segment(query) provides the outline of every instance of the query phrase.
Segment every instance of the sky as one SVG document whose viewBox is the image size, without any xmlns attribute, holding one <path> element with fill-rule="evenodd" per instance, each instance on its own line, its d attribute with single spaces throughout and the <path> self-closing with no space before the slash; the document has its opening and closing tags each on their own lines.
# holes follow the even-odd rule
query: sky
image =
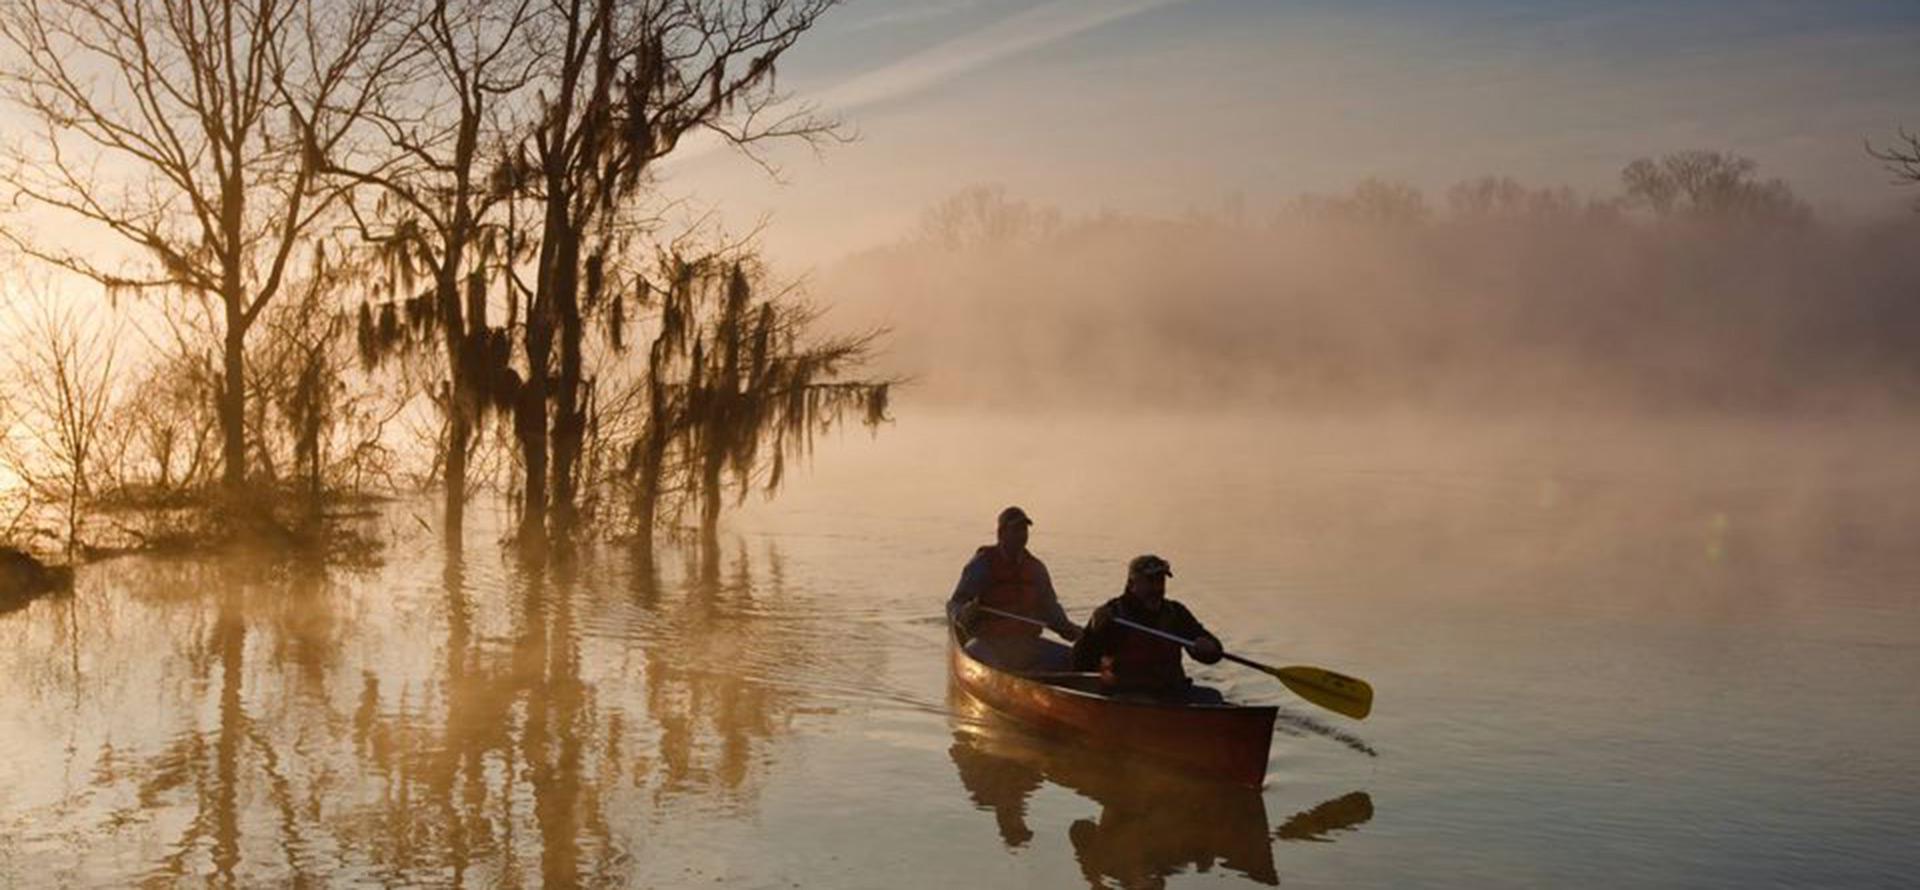
<svg viewBox="0 0 1920 890">
<path fill-rule="evenodd" d="M 769 152 L 778 177 L 716 142 L 690 142 L 661 168 L 664 195 L 685 201 L 679 220 L 709 219 L 734 235 L 753 230 L 782 272 L 801 276 L 909 234 L 926 208 L 970 185 L 1000 185 L 1013 197 L 1083 215 L 1108 211 L 1175 217 L 1236 204 L 1255 215 L 1270 213 L 1301 192 L 1341 192 L 1368 175 L 1411 182 L 1436 199 L 1460 179 L 1492 173 L 1602 195 L 1616 192 L 1619 169 L 1636 157 L 1694 148 L 1730 150 L 1760 161 L 1762 175 L 1784 177 L 1825 216 L 1902 213 L 1920 193 L 1896 186 L 1864 146 L 1920 127 L 1920 3 L 1915 0 L 1670 0 L 1606 3 L 1542 0 L 845 0 L 781 61 L 781 91 L 840 119 L 853 141 L 814 150 L 791 144 Z M 0 109 L 0 139 L 18 135 L 19 112 Z"/>
<path fill-rule="evenodd" d="M 1459 179 L 1491 173 L 1598 194 L 1614 192 L 1620 167 L 1637 157 L 1690 148 L 1727 149 L 1759 160 L 1763 175 L 1784 177 L 1823 214 L 1895 213 L 1907 198 L 1863 146 L 1920 126 L 1920 2 L 1579 2 L 1552 0 L 1452 2 L 1214 0 L 850 0 L 803 40 L 782 65 L 781 89 L 840 118 L 857 139 L 817 152 L 794 145 L 771 152 L 778 179 L 728 150 L 694 150 L 666 166 L 665 188 L 715 212 L 732 231 L 761 226 L 767 251 L 785 267 L 805 271 L 907 234 L 926 207 L 968 185 L 997 183 L 1014 196 L 1079 213 L 1113 211 L 1177 216 L 1240 199 L 1252 213 L 1275 208 L 1302 191 L 1341 191 L 1368 175 L 1404 180 L 1437 195 Z"/>
</svg>

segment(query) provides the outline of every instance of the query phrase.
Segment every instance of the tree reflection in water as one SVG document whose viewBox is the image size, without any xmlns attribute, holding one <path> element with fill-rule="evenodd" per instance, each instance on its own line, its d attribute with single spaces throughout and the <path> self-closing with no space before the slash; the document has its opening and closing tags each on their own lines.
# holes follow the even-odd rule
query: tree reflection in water
<svg viewBox="0 0 1920 890">
<path fill-rule="evenodd" d="M 737 813 L 753 807 L 771 747 L 810 705 L 807 682 L 772 682 L 778 665 L 798 673 L 835 664 L 820 649 L 830 637 L 785 614 L 779 556 L 770 546 L 764 559 L 750 559 L 747 551 L 668 554 L 657 564 L 619 552 L 583 553 L 573 565 L 516 565 L 459 553 L 367 574 L 290 571 L 240 559 L 211 562 L 127 561 L 105 571 L 83 602 L 106 605 L 73 631 L 84 667 L 29 689 L 47 713 L 74 724 L 73 737 L 88 742 L 74 758 L 92 765 L 84 787 L 22 816 L 49 830 L 23 841 L 74 870 L 56 883 L 303 887 L 358 882 L 454 885 L 615 885 L 629 883 L 651 829 L 668 824 L 688 801 Z M 94 696 L 92 721 L 61 699 Z M 146 651 L 124 651 L 124 637 L 139 640 Z"/>
<path fill-rule="evenodd" d="M 802 704 L 803 688 L 762 682 L 752 665 L 784 651 L 806 661 L 807 639 L 753 613 L 759 579 L 743 547 L 724 572 L 717 551 L 683 554 L 681 582 L 668 586 L 654 560 L 602 554 L 568 565 L 515 567 L 508 584 L 517 594 L 509 645 L 502 649 L 474 631 L 472 594 L 460 580 L 461 562 L 448 562 L 448 641 L 442 673 L 443 718 L 408 707 L 363 707 L 383 715 L 376 730 L 405 756 L 369 758 L 394 772 L 388 808 L 368 841 L 387 874 L 443 871 L 462 884 L 531 878 L 530 852 L 537 848 L 539 882 L 551 886 L 622 884 L 630 880 L 629 863 L 644 834 L 624 831 L 664 817 L 677 795 L 709 796 L 737 809 L 752 804 L 756 766 Z M 588 648 L 599 675 L 582 672 Z M 582 612 L 597 618 L 592 631 L 582 628 Z M 714 656 L 719 651 L 737 654 L 737 662 Z M 529 828 L 538 835 L 531 850 L 526 837 Z M 415 837 L 408 850 L 392 844 Z"/>
<path fill-rule="evenodd" d="M 1051 782 L 1100 804 L 1098 815 L 1073 820 L 1065 832 L 1089 886 L 1162 887 L 1167 876 L 1190 870 L 1205 872 L 1221 867 L 1267 886 L 1280 884 L 1272 847 L 1275 840 L 1325 840 L 1335 832 L 1353 829 L 1372 818 L 1372 801 L 1365 792 L 1354 792 L 1292 817 L 1278 831 L 1271 830 L 1261 790 L 1230 785 L 1192 781 L 1067 742 L 1034 737 L 957 688 L 949 691 L 955 738 L 949 752 L 968 795 L 980 809 L 992 810 L 1002 841 L 1010 848 L 1022 847 L 1036 835 L 1028 821 L 1028 803 L 1035 792 Z"/>
</svg>

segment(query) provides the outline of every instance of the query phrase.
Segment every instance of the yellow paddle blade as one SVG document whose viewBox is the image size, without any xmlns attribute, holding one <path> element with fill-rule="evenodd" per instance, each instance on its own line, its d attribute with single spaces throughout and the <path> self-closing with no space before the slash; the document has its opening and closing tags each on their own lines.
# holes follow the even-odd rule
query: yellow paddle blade
<svg viewBox="0 0 1920 890">
<path fill-rule="evenodd" d="M 1355 719 L 1364 719 L 1370 713 L 1374 691 L 1366 681 L 1321 668 L 1306 666 L 1291 666 L 1283 668 L 1274 668 L 1262 665 L 1261 669 L 1274 676 L 1296 694 L 1322 707 Z"/>
</svg>

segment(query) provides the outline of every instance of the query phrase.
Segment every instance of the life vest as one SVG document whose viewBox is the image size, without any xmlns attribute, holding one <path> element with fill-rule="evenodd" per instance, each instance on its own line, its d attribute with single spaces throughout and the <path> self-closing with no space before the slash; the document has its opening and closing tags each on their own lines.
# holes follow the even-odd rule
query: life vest
<svg viewBox="0 0 1920 890">
<path fill-rule="evenodd" d="M 1124 690 L 1162 690 L 1186 685 L 1187 678 L 1182 667 L 1182 645 L 1121 625 L 1115 625 L 1113 640 L 1109 652 L 1101 658 L 1100 669 L 1103 683 L 1110 688 Z M 1157 622 L 1154 617 L 1121 614 L 1116 610 L 1112 617 L 1123 617 L 1147 626 L 1154 626 Z"/>
<path fill-rule="evenodd" d="M 989 584 L 979 597 L 979 604 L 1008 612 L 1043 620 L 1044 596 L 1039 583 L 1040 573 L 1038 561 L 1023 552 L 1017 560 L 1008 558 L 997 545 L 980 547 L 975 556 L 985 556 L 990 574 Z M 1038 638 L 1042 629 L 1036 625 L 981 613 L 971 628 L 975 636 Z"/>
</svg>

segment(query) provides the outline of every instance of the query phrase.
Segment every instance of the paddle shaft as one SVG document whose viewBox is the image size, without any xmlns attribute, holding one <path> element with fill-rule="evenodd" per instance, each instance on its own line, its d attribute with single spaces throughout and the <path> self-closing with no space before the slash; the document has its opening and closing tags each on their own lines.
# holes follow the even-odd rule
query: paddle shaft
<svg viewBox="0 0 1920 890">
<path fill-rule="evenodd" d="M 1174 634 L 1143 625 L 1127 619 L 1115 616 L 1112 620 L 1121 625 L 1188 647 L 1195 646 L 1197 641 L 1186 639 Z M 1223 650 L 1221 654 L 1223 658 L 1264 672 L 1276 676 L 1281 676 L 1281 669 L 1270 666 Z"/>
<path fill-rule="evenodd" d="M 1357 719 L 1364 719 L 1370 711 L 1373 695 L 1370 685 L 1356 678 L 1319 668 L 1303 666 L 1278 668 L 1222 651 L 1223 658 L 1270 675 L 1281 681 L 1287 688 L 1318 705 Z M 1112 620 L 1122 625 L 1191 648 L 1196 642 L 1116 616 Z M 982 605 L 978 609 L 993 615 L 1048 628 L 1046 623 L 1031 617 Z"/>
<path fill-rule="evenodd" d="M 1180 644 L 1184 647 L 1192 647 L 1196 642 L 1116 616 L 1112 619 L 1119 624 Z M 983 605 L 978 607 L 981 612 L 1042 627 L 1048 627 L 1047 623 L 1031 617 Z M 1271 668 L 1233 654 L 1222 652 L 1225 658 L 1250 666 L 1267 670 L 1271 673 Z"/>
<path fill-rule="evenodd" d="M 978 606 L 979 611 L 985 612 L 993 615 L 1030 624 L 1040 627 L 1050 629 L 1050 625 L 1041 620 L 1024 615 L 1010 612 L 987 606 Z"/>
<path fill-rule="evenodd" d="M 1112 620 L 1119 624 L 1181 645 L 1189 648 L 1195 645 L 1197 641 L 1187 639 L 1171 633 L 1143 625 L 1125 618 L 1113 616 Z M 1222 652 L 1224 657 L 1234 661 L 1256 667 L 1265 667 L 1259 664 L 1232 654 Z"/>
</svg>

